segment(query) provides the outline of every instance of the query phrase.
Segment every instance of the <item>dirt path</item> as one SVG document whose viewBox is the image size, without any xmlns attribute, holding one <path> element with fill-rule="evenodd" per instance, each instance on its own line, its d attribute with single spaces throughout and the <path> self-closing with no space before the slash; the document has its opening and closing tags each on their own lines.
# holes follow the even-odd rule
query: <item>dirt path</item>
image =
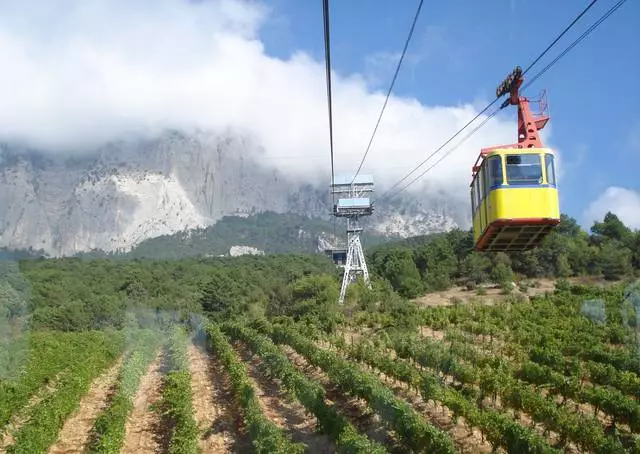
<svg viewBox="0 0 640 454">
<path fill-rule="evenodd" d="M 90 436 L 90 432 L 93 426 L 95 420 L 107 404 L 107 398 L 110 389 L 115 382 L 122 365 L 122 358 L 120 358 L 108 370 L 94 380 L 87 394 L 81 399 L 78 409 L 65 422 L 59 434 L 57 442 L 49 448 L 48 454 L 69 453 L 76 453 L 83 452 Z"/>
<path fill-rule="evenodd" d="M 200 429 L 204 432 L 199 441 L 203 453 L 229 453 L 233 444 L 232 425 L 228 419 L 225 420 L 225 409 L 223 405 L 222 390 L 213 382 L 214 373 L 212 365 L 207 354 L 202 347 L 191 344 L 188 348 L 188 354 L 189 366 L 192 377 L 191 383 L 193 398 L 194 416 Z"/>
<path fill-rule="evenodd" d="M 230 452 L 244 454 L 253 450 L 248 432 L 244 423 L 244 417 L 241 408 L 235 404 L 236 399 L 233 387 L 231 385 L 228 374 L 224 370 L 223 366 L 215 355 L 209 354 L 210 374 L 215 392 L 214 402 L 219 406 L 221 412 L 213 422 L 210 430 L 213 432 L 221 432 L 229 435 L 225 435 L 225 440 L 230 440 L 231 445 L 228 448 Z M 204 454 L 208 453 L 203 451 Z"/>
<path fill-rule="evenodd" d="M 161 418 L 159 413 L 151 407 L 158 402 L 161 396 L 162 386 L 162 352 L 160 351 L 155 359 L 150 365 L 140 382 L 139 388 L 134 399 L 134 407 L 125 426 L 125 439 L 122 454 L 137 453 L 154 453 L 160 451 L 160 442 L 157 434 L 160 427 Z"/>
<path fill-rule="evenodd" d="M 474 290 L 468 290 L 464 287 L 459 286 L 455 286 L 445 291 L 438 291 L 425 294 L 413 300 L 421 307 L 453 306 L 457 300 L 466 303 L 472 301 L 490 305 L 503 300 L 507 297 L 498 286 L 485 286 L 483 295 L 478 295 L 478 289 Z M 535 282 L 537 286 L 529 287 L 525 294 L 515 288 L 514 294 L 520 293 L 527 297 L 544 294 L 546 292 L 554 293 L 556 281 L 552 279 L 542 278 L 538 279 L 526 279 L 525 282 Z M 592 285 L 601 287 L 605 287 L 616 284 L 621 281 L 607 281 L 594 277 L 571 277 L 567 279 L 571 284 L 578 285 Z"/>
<path fill-rule="evenodd" d="M 308 447 L 307 451 L 316 454 L 334 454 L 336 450 L 328 436 L 323 434 L 316 433 L 317 420 L 314 415 L 306 413 L 305 409 L 295 397 L 287 395 L 277 379 L 268 379 L 260 369 L 261 359 L 256 356 L 252 356 L 249 350 L 243 344 L 235 342 L 234 347 L 246 364 L 249 376 L 252 380 L 259 400 L 264 413 L 268 418 L 291 434 L 293 441 L 305 443 Z"/>
</svg>

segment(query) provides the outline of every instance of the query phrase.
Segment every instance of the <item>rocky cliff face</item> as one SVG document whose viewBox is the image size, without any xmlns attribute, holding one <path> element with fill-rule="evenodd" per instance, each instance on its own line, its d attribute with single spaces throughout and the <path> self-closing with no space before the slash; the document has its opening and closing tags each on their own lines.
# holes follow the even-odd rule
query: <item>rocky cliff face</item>
<svg viewBox="0 0 640 454">
<path fill-rule="evenodd" d="M 209 134 L 188 135 L 172 132 L 153 140 L 129 140 L 111 144 L 82 157 L 53 156 L 8 145 L 0 145 L 0 247 L 42 249 L 53 256 L 68 255 L 92 249 L 113 250 L 127 250 L 145 239 L 212 224 L 225 215 L 244 215 L 264 211 L 305 213 L 326 216 L 329 211 L 327 188 L 295 183 L 276 170 L 260 164 L 260 147 L 241 137 Z M 414 202 L 376 208 L 380 212 L 367 221 L 367 227 L 391 236 L 406 236 L 444 230 L 465 222 L 464 213 L 456 213 L 455 207 L 446 207 L 446 202 L 432 197 L 421 203 Z"/>
</svg>

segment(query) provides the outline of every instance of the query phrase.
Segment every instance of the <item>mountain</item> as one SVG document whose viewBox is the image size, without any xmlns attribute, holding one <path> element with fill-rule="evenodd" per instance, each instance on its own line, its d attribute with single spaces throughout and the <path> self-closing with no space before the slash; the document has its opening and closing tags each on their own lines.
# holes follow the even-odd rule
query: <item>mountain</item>
<svg viewBox="0 0 640 454">
<path fill-rule="evenodd" d="M 213 256 L 276 253 L 309 253 L 322 252 L 337 245 L 344 244 L 344 233 L 336 224 L 336 235 L 333 234 L 333 225 L 331 221 L 292 213 L 263 212 L 245 217 L 225 216 L 214 225 L 147 239 L 126 252 L 106 254 L 100 251 L 78 254 L 83 257 L 115 257 L 138 258 L 171 259 L 199 256 Z M 365 247 L 387 242 L 386 236 L 365 231 L 361 239 Z"/>
<path fill-rule="evenodd" d="M 225 216 L 245 217 L 264 212 L 287 213 L 329 221 L 330 199 L 326 187 L 300 182 L 295 177 L 265 165 L 263 161 L 264 152 L 258 144 L 239 134 L 190 133 L 168 131 L 154 138 L 127 138 L 83 154 L 59 153 L 55 154 L 9 144 L 0 144 L 0 248 L 42 250 L 52 256 L 63 256 L 94 250 L 109 252 L 128 252 L 152 238 L 165 238 L 169 236 L 208 235 L 207 229 Z M 447 202 L 447 195 L 430 195 L 427 201 L 418 201 L 410 197 L 377 206 L 375 215 L 362 223 L 371 233 L 389 238 L 409 236 L 447 230 L 465 222 L 465 214 Z M 261 244 L 237 244 L 237 246 L 266 246 Z"/>
</svg>

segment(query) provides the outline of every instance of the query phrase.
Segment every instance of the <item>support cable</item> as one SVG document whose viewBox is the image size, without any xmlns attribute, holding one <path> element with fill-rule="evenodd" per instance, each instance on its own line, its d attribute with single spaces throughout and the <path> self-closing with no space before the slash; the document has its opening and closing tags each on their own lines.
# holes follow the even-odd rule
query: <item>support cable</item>
<svg viewBox="0 0 640 454">
<path fill-rule="evenodd" d="M 406 40 L 392 80 L 387 92 L 385 100 L 368 144 L 363 157 L 351 182 L 353 184 L 362 167 L 363 164 L 367 156 L 379 126 L 382 117 L 388 102 L 391 93 L 395 83 L 414 31 L 416 23 L 419 17 L 423 4 L 424 0 L 420 0 L 418 7 L 416 12 Z"/>
</svg>

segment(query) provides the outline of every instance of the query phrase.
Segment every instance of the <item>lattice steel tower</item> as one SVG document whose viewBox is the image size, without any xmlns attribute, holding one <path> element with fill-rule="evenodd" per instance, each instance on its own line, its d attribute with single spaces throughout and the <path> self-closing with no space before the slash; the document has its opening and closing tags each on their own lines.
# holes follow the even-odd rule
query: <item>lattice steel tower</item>
<svg viewBox="0 0 640 454">
<path fill-rule="evenodd" d="M 332 216 L 347 218 L 347 249 L 346 260 L 340 294 L 339 303 L 343 304 L 348 285 L 356 280 L 358 274 L 362 273 L 366 286 L 371 289 L 369 275 L 360 239 L 360 234 L 363 230 L 358 221 L 361 216 L 370 216 L 374 210 L 370 199 L 366 195 L 374 190 L 373 176 L 369 175 L 357 175 L 355 179 L 351 177 L 335 177 L 332 187 L 332 194 L 337 194 L 339 198 L 333 209 Z"/>
</svg>

